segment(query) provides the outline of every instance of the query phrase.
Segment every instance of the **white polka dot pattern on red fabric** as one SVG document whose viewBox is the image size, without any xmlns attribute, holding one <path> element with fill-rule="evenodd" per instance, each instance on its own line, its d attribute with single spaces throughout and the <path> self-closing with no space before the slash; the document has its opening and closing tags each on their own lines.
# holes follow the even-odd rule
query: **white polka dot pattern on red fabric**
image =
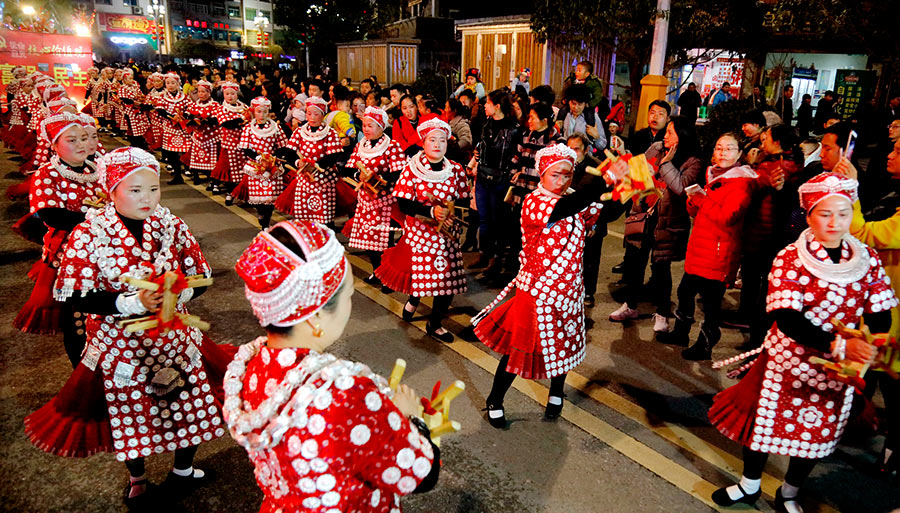
<svg viewBox="0 0 900 513">
<path fill-rule="evenodd" d="M 328 168 L 321 172 L 315 173 L 313 181 L 301 175 L 291 184 L 295 187 L 294 200 L 290 214 L 297 219 L 314 221 L 327 224 L 333 222 L 336 208 L 336 187 L 339 176 L 333 168 Z M 308 161 L 319 162 L 324 156 L 342 152 L 342 147 L 336 132 L 332 128 L 324 127 L 319 130 L 326 130 L 330 133 L 320 140 L 314 141 L 303 138 L 301 129 L 295 130 L 286 146 L 296 151 Z"/>
<path fill-rule="evenodd" d="M 189 168 L 194 169 L 211 171 L 215 166 L 219 155 L 219 126 L 202 123 L 191 125 L 190 136 L 190 159 Z M 205 103 L 193 103 L 186 111 L 199 120 L 217 118 L 221 115 L 221 105 L 211 100 Z"/>
<path fill-rule="evenodd" d="M 263 390 L 249 391 L 248 376 L 259 375 L 261 380 L 273 379 L 280 384 L 288 383 L 288 372 L 297 371 L 305 378 L 289 392 L 290 401 L 301 401 L 307 407 L 287 410 L 288 418 L 292 419 L 281 439 L 250 451 L 257 481 L 265 496 L 262 511 L 296 511 L 301 507 L 318 511 L 353 511 L 365 513 L 386 513 L 398 508 L 400 495 L 410 494 L 431 471 L 433 458 L 431 447 L 398 412 L 391 401 L 382 391 L 390 393 L 385 381 L 361 365 L 310 352 L 304 349 L 284 349 L 267 363 L 260 356 L 266 349 L 262 350 L 246 364 L 242 380 L 243 386 L 238 396 L 226 395 L 226 407 L 233 400 L 258 411 L 269 397 Z M 286 367 L 280 365 L 285 351 L 296 351 L 295 365 Z M 329 400 L 317 404 L 315 399 L 327 393 Z M 410 436 L 415 438 L 417 447 L 409 443 Z M 275 423 L 275 414 L 268 421 Z"/>
<path fill-rule="evenodd" d="M 285 186 L 283 176 L 271 177 L 267 178 L 255 173 L 248 173 L 249 203 L 254 204 L 273 204 L 277 198 L 284 190 Z M 257 135 L 249 124 L 242 130 L 239 145 L 240 149 L 253 149 L 259 154 L 272 154 L 275 150 L 286 146 L 287 138 L 281 129 L 276 126 L 269 137 L 263 138 Z M 266 125 L 266 131 L 273 126 L 274 122 L 268 121 Z"/>
<path fill-rule="evenodd" d="M 377 251 L 383 251 L 389 247 L 391 229 L 390 224 L 392 211 L 396 202 L 396 198 L 390 194 L 394 184 L 389 181 L 382 194 L 374 196 L 362 188 L 360 189 L 349 242 L 349 247 Z M 357 163 L 361 162 L 371 171 L 383 178 L 389 173 L 401 172 L 406 166 L 407 158 L 396 141 L 391 140 L 386 150 L 376 157 L 365 157 L 360 152 L 360 147 L 365 144 L 372 145 L 365 141 L 358 143 L 353 154 L 346 164 L 348 168 L 356 169 Z"/>
<path fill-rule="evenodd" d="M 824 458 L 834 451 L 849 417 L 854 389 L 838 380 L 821 366 L 808 361 L 813 357 L 830 359 L 830 355 L 796 342 L 774 326 L 768 331 L 759 360 L 753 365 L 764 365 L 765 370 L 760 385 L 750 448 L 757 451 L 814 459 Z M 893 308 L 897 303 L 876 253 L 870 248 L 862 247 L 871 266 L 861 280 L 843 285 L 816 277 L 801 262 L 796 245 L 804 242 L 797 241 L 778 253 L 769 276 L 768 310 L 789 309 L 799 311 L 814 325 L 827 332 L 833 331 L 832 318 L 839 319 L 851 328 L 858 328 L 862 314 Z M 817 241 L 809 241 L 809 254 L 830 263 L 828 255 Z M 851 257 L 847 243 L 842 252 L 842 263 Z"/>
</svg>

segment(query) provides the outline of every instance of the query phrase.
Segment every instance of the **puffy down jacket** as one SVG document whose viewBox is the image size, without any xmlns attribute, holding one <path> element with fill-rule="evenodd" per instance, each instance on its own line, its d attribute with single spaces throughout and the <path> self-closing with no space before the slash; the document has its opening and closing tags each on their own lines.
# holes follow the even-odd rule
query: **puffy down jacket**
<svg viewBox="0 0 900 513">
<path fill-rule="evenodd" d="M 687 205 L 689 214 L 695 218 L 688 244 L 684 272 L 713 280 L 724 281 L 733 273 L 740 259 L 741 253 L 741 239 L 744 217 L 759 183 L 759 175 L 746 165 L 725 170 L 715 167 L 707 168 L 707 183 L 704 189 L 705 194 L 696 194 L 688 198 Z"/>
</svg>

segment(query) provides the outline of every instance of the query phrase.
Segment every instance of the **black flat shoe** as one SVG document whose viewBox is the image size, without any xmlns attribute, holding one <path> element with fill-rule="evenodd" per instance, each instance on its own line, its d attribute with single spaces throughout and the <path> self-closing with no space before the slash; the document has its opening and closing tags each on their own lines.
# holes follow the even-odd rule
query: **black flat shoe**
<svg viewBox="0 0 900 513">
<path fill-rule="evenodd" d="M 488 405 L 481 411 L 485 411 L 485 418 L 493 428 L 498 429 L 504 429 L 504 430 L 508 428 L 508 423 L 505 417 L 505 413 L 502 405 L 496 406 L 492 405 Z M 490 413 L 493 409 L 495 411 L 500 410 L 500 417 L 491 417 Z"/>
<path fill-rule="evenodd" d="M 225 205 L 228 206 L 232 206 L 234 202 L 234 201 L 233 197 L 229 194 L 227 194 L 225 200 Z"/>
<path fill-rule="evenodd" d="M 439 325 L 433 328 L 429 323 L 426 327 L 426 333 L 433 338 L 442 342 L 447 343 L 452 343 L 455 339 L 454 334 Z M 443 328 L 444 333 L 439 333 L 437 332 Z"/>
<path fill-rule="evenodd" d="M 564 401 L 561 401 L 558 405 L 550 403 L 548 397 L 548 402 L 546 406 L 543 418 L 544 420 L 553 421 L 560 417 L 563 406 Z M 564 393 L 560 399 L 564 399 L 565 395 Z"/>
<path fill-rule="evenodd" d="M 127 484 L 123 491 L 123 501 L 129 511 L 135 512 L 146 511 L 150 511 L 157 506 L 154 500 L 156 487 L 146 479 L 143 479 L 134 483 Z M 145 491 L 139 495 L 133 497 L 129 497 L 133 484 L 145 485 Z"/>
<path fill-rule="evenodd" d="M 787 512 L 786 503 L 792 503 L 794 509 L 803 512 L 802 508 L 797 500 L 797 497 L 785 498 L 782 494 L 782 488 L 780 487 L 777 489 L 774 506 L 776 511 L 783 512 Z"/>
<path fill-rule="evenodd" d="M 381 293 L 385 294 L 389 294 L 393 292 L 393 290 L 389 287 L 382 284 L 380 288 Z"/>
<path fill-rule="evenodd" d="M 717 490 L 712 494 L 711 498 L 718 506 L 729 507 L 739 503 L 751 505 L 755 504 L 760 498 L 762 493 L 761 489 L 753 494 L 746 494 L 738 483 L 738 488 L 744 495 L 737 500 L 731 499 L 727 492 L 727 487 L 724 487 Z"/>
<path fill-rule="evenodd" d="M 183 498 L 200 488 L 208 484 L 212 479 L 215 474 L 211 471 L 203 471 L 204 475 L 201 477 L 197 477 L 195 468 L 193 473 L 187 476 L 180 476 L 171 471 L 168 473 L 167 477 L 162 486 L 166 493 L 178 498 Z"/>
<path fill-rule="evenodd" d="M 624 272 L 625 263 L 624 261 L 612 267 L 611 272 L 618 274 L 623 274 Z"/>
<path fill-rule="evenodd" d="M 374 287 L 379 287 L 382 285 L 380 280 L 376 275 L 375 277 L 374 273 L 369 276 L 363 279 L 364 282 Z"/>
<path fill-rule="evenodd" d="M 415 305 L 415 308 L 410 312 L 407 307 L 412 305 L 408 300 L 404 307 L 402 313 L 402 319 L 407 322 L 411 322 L 415 314 L 418 305 Z"/>
<path fill-rule="evenodd" d="M 175 177 L 167 182 L 168 185 L 178 185 L 183 184 L 185 183 L 184 179 L 180 176 L 175 176 Z"/>
</svg>

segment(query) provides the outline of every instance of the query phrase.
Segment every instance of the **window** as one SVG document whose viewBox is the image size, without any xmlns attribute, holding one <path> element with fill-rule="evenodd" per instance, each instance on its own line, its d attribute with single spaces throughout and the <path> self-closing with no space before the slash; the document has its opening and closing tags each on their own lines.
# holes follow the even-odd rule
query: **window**
<svg viewBox="0 0 900 513">
<path fill-rule="evenodd" d="M 225 16 L 226 10 L 224 4 L 216 3 L 215 3 L 211 5 L 213 15 L 221 17 Z"/>
<path fill-rule="evenodd" d="M 230 34 L 230 41 L 238 43 L 239 46 L 241 42 L 241 32 L 232 31 L 228 34 Z"/>
<path fill-rule="evenodd" d="M 190 10 L 198 14 L 208 14 L 208 6 L 204 4 L 196 4 L 193 3 L 189 4 L 189 10 Z"/>
<path fill-rule="evenodd" d="M 231 18 L 236 19 L 240 19 L 240 8 L 238 7 L 232 6 L 228 6 L 227 9 L 228 17 Z"/>
<path fill-rule="evenodd" d="M 227 35 L 226 31 L 220 30 L 215 30 L 214 28 L 213 33 L 213 37 L 215 41 L 226 41 L 226 35 Z"/>
<path fill-rule="evenodd" d="M 97 0 L 97 2 L 95 3 L 107 5 L 112 5 L 112 0 Z"/>
<path fill-rule="evenodd" d="M 249 21 L 253 21 L 253 20 L 256 16 L 256 9 L 250 8 L 245 8 L 245 20 Z"/>
<path fill-rule="evenodd" d="M 263 10 L 259 10 L 258 13 L 259 15 L 264 17 L 270 21 L 271 24 L 272 18 L 271 13 L 268 11 Z"/>
<path fill-rule="evenodd" d="M 138 0 L 123 0 L 123 6 L 128 7 L 136 7 L 139 5 Z"/>
</svg>

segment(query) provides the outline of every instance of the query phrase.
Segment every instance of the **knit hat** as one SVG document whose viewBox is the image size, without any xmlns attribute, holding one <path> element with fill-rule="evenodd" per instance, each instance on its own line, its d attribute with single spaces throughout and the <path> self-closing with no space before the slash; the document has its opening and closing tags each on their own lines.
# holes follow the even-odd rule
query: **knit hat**
<svg viewBox="0 0 900 513">
<path fill-rule="evenodd" d="M 535 157 L 536 167 L 542 177 L 551 167 L 567 162 L 573 168 L 577 156 L 574 150 L 563 144 L 558 143 L 541 149 L 536 153 Z"/>
<path fill-rule="evenodd" d="M 346 270 L 343 246 L 338 241 L 333 231 L 322 224 L 310 221 L 292 220 L 278 223 L 270 229 L 259 233 L 238 260 L 234 269 L 245 283 L 245 294 L 262 326 L 273 325 L 281 327 L 293 326 L 309 318 L 327 304 L 336 293 L 343 281 Z M 288 248 L 269 233 L 276 228 L 281 228 L 288 232 L 303 253 L 298 254 Z"/>
<path fill-rule="evenodd" d="M 158 177 L 160 173 L 160 167 L 155 157 L 146 151 L 135 147 L 121 147 L 107 153 L 98 161 L 98 171 L 100 179 L 109 194 L 127 177 L 140 170 L 151 170 Z"/>
<path fill-rule="evenodd" d="M 853 179 L 847 178 L 841 174 L 833 172 L 825 172 L 814 177 L 799 187 L 800 205 L 807 213 L 811 212 L 814 206 L 829 196 L 836 196 L 844 198 L 852 204 L 858 199 L 858 181 Z"/>
</svg>

